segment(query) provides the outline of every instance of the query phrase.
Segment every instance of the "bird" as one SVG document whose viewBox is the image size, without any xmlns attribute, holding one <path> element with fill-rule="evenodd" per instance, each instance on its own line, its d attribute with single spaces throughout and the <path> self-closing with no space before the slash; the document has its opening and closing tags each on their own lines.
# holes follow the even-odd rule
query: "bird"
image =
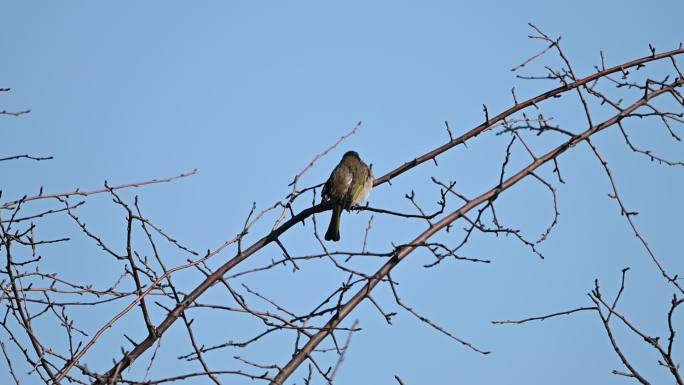
<svg viewBox="0 0 684 385">
<path fill-rule="evenodd" d="M 322 190 L 322 199 L 331 201 L 332 205 L 332 213 L 330 222 L 325 235 L 325 240 L 332 241 L 340 241 L 340 236 L 339 228 L 340 222 L 340 217 L 343 209 L 348 211 L 352 208 L 367 200 L 372 189 L 374 180 L 371 168 L 362 161 L 356 151 L 348 151 L 343 156 L 340 162 L 334 169 L 325 184 Z"/>
</svg>

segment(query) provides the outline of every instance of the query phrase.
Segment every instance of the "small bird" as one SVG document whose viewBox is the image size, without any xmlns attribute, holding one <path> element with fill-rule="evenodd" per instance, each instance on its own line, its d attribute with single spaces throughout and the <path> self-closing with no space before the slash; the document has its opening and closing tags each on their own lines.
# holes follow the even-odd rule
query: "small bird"
<svg viewBox="0 0 684 385">
<path fill-rule="evenodd" d="M 354 207 L 367 200 L 372 189 L 374 180 L 371 168 L 366 165 L 360 158 L 358 153 L 354 151 L 348 151 L 343 155 L 342 159 L 332 172 L 324 186 L 321 194 L 324 200 L 331 200 L 333 209 L 331 219 L 324 240 L 339 241 L 340 239 L 339 226 L 341 213 L 343 209 L 349 210 Z"/>
</svg>

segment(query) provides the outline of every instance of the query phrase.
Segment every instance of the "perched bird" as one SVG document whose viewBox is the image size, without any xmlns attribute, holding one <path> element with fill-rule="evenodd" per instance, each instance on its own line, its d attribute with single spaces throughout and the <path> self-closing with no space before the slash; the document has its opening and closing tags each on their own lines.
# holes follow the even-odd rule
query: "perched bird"
<svg viewBox="0 0 684 385">
<path fill-rule="evenodd" d="M 355 206 L 368 199 L 374 180 L 371 168 L 366 165 L 360 158 L 358 153 L 354 151 L 348 151 L 343 155 L 342 159 L 332 172 L 329 178 L 325 184 L 322 191 L 322 196 L 324 200 L 330 200 L 333 208 L 331 219 L 325 236 L 325 240 L 340 241 L 339 227 L 340 223 L 340 217 L 343 209 L 349 210 Z"/>
</svg>

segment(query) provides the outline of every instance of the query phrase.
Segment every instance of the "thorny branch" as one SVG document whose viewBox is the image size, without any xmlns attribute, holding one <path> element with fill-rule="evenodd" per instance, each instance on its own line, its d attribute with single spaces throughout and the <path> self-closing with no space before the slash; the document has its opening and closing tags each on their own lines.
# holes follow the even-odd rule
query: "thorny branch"
<svg viewBox="0 0 684 385">
<path fill-rule="evenodd" d="M 623 314 L 617 310 L 618 301 L 625 290 L 625 277 L 629 268 L 624 268 L 622 272 L 622 277 L 620 287 L 611 304 L 605 300 L 597 279 L 595 281 L 594 287 L 587 295 L 594 306 L 582 307 L 540 316 L 531 317 L 519 320 L 492 321 L 493 324 L 522 324 L 533 321 L 541 321 L 561 316 L 570 315 L 580 312 L 593 312 L 597 315 L 614 351 L 628 372 L 613 369 L 612 374 L 633 378 L 643 385 L 651 383 L 635 366 L 621 348 L 619 343 L 615 336 L 615 322 L 619 322 L 646 344 L 656 350 L 661 357 L 657 364 L 666 368 L 672 376 L 676 384 L 680 385 L 684 384 L 681 376 L 679 364 L 675 362 L 672 352 L 672 347 L 675 337 L 675 332 L 672 326 L 672 316 L 676 309 L 683 301 L 674 294 L 667 316 L 669 335 L 667 339 L 668 343 L 666 347 L 661 344 L 661 338 L 649 336 L 639 328 Z M 611 316 L 615 316 L 619 321 L 611 322 Z"/>
</svg>

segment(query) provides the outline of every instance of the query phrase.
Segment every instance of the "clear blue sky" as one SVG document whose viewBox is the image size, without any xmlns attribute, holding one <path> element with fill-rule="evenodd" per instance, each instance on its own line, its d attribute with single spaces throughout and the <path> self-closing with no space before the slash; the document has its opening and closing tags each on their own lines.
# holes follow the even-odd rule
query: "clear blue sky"
<svg viewBox="0 0 684 385">
<path fill-rule="evenodd" d="M 155 186 L 124 195 L 139 194 L 146 215 L 178 239 L 201 251 L 215 247 L 239 232 L 253 200 L 263 209 L 287 195 L 292 178 L 317 154 L 362 120 L 359 132 L 305 175 L 304 186 L 323 182 L 343 152 L 355 148 L 379 175 L 446 141 L 442 122 L 447 120 L 458 133 L 481 123 L 483 102 L 493 115 L 511 105 L 510 88 L 516 86 L 521 100 L 556 85 L 517 81 L 509 70 L 544 46 L 528 39 L 530 21 L 562 41 L 579 74 L 591 73 L 602 49 L 610 65 L 646 55 L 651 42 L 659 51 L 675 48 L 684 38 L 682 1 L 630 2 L 457 2 L 355 1 L 326 6 L 319 2 L 124 1 L 114 2 L 4 2 L 0 16 L 0 86 L 14 89 L 0 95 L 0 110 L 33 110 L 21 118 L 0 117 L 0 157 L 27 153 L 56 158 L 47 162 L 18 161 L 0 164 L 2 201 L 37 192 L 41 185 L 48 192 L 98 188 L 104 180 L 119 183 L 169 176 L 198 168 L 198 175 L 171 185 Z M 665 314 L 672 291 L 662 280 L 610 199 L 608 182 L 584 146 L 560 158 L 567 185 L 559 187 L 561 216 L 558 228 L 544 247 L 544 262 L 514 241 L 478 235 L 464 254 L 494 260 L 489 266 L 450 262 L 426 271 L 427 253 L 416 253 L 393 273 L 405 302 L 455 334 L 493 353 L 485 357 L 464 349 L 398 309 L 386 287 L 375 295 L 387 311 L 400 311 L 390 327 L 370 304 L 363 304 L 353 316 L 364 330 L 356 335 L 337 380 L 342 384 L 391 384 L 396 373 L 408 384 L 525 384 L 628 383 L 609 372 L 622 368 L 593 312 L 515 327 L 492 326 L 489 321 L 530 316 L 590 304 L 585 295 L 598 277 L 609 294 L 617 289 L 622 267 L 632 267 L 622 309 L 653 335 L 665 336 Z M 681 249 L 684 170 L 657 167 L 627 151 L 613 132 L 599 138 L 629 206 L 642 214 L 635 219 L 671 272 L 684 272 Z M 396 182 L 372 193 L 371 206 L 410 211 L 403 195 L 414 188 L 426 206 L 433 207 L 437 197 L 428 177 L 457 180 L 462 191 L 472 196 L 492 186 L 507 138 L 488 138 L 465 152 L 462 148 Z M 346 278 L 321 261 L 295 274 L 285 268 L 245 280 L 248 285 L 304 312 Z M 116 279 L 105 271 L 121 268 L 85 240 L 45 251 L 47 266 L 104 286 Z M 500 199 L 501 214 L 535 238 L 551 217 L 549 197 L 536 185 L 527 181 Z M 123 213 L 102 196 L 83 208 L 82 218 L 115 245 L 123 247 Z M 275 338 L 243 351 L 222 351 L 209 358 L 217 368 L 230 368 L 235 354 L 263 363 L 285 364 L 292 349 L 291 339 Z M 141 320 L 137 308 L 85 358 L 92 369 L 104 370 L 119 353 L 123 331 L 144 338 L 143 330 L 125 330 Z M 256 324 L 228 317 L 204 320 L 197 335 L 206 345 L 247 336 L 262 329 Z M 403 224 L 376 216 L 371 247 L 386 252 L 391 242 L 407 242 L 424 227 L 422 223 Z M 670 381 L 651 350 L 619 328 L 626 350 L 656 383 Z M 173 374 L 177 355 L 190 352 L 182 329 L 177 326 L 161 345 L 166 350 L 152 378 Z M 368 213 L 344 216 L 340 249 L 358 248 Z M 105 312 L 74 311 L 90 334 L 126 304 L 120 301 Z M 300 254 L 320 251 L 314 238 L 303 229 L 283 241 Z M 672 157 L 684 158 L 681 145 L 673 146 L 661 131 L 640 136 Z M 581 110 L 560 108 L 569 129 L 585 127 Z M 72 222 L 46 224 L 46 235 L 78 235 Z M 255 257 L 254 267 L 281 255 L 271 247 Z M 199 280 L 199 275 L 178 276 L 187 291 Z M 265 233 L 266 225 L 256 228 L 247 243 Z M 0 384 L 11 381 L 1 363 Z M 240 378 L 226 377 L 226 383 L 251 383 Z M 224 293 L 217 291 L 209 296 L 218 303 Z M 374 272 L 377 263 L 357 265 Z M 675 322 L 684 330 L 684 317 L 680 314 Z M 290 380 L 301 384 L 302 371 Z M 319 227 L 329 217 L 318 215 Z M 44 335 L 54 332 L 45 324 Z"/>
</svg>

